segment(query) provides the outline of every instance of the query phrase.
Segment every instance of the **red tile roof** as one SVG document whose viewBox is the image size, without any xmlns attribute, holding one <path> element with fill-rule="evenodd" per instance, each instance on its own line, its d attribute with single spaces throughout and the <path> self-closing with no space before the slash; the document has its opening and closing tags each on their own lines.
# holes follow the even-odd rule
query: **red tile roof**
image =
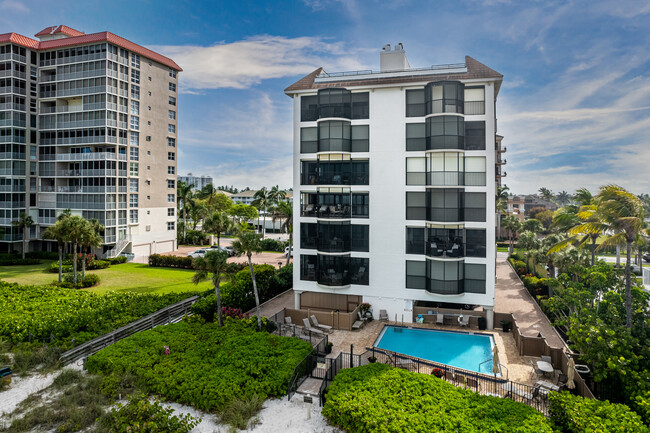
<svg viewBox="0 0 650 433">
<path fill-rule="evenodd" d="M 444 74 L 418 75 L 391 77 L 385 77 L 377 76 L 354 80 L 347 76 L 340 77 L 340 80 L 319 83 L 315 83 L 315 80 L 323 69 L 321 67 L 284 90 L 286 94 L 302 90 L 306 90 L 333 87 L 348 87 L 391 84 L 397 84 L 413 82 L 449 80 L 474 79 L 494 79 L 498 80 L 496 90 L 498 91 L 503 75 L 472 58 L 465 55 L 465 65 L 468 71 Z"/>
<path fill-rule="evenodd" d="M 40 50 L 48 50 L 66 47 L 96 43 L 101 42 L 108 42 L 174 69 L 181 72 L 183 70 L 171 59 L 114 34 L 110 32 L 101 32 L 88 35 L 81 33 L 82 35 L 39 42 L 35 40 L 15 33 L 0 34 L 0 43 L 4 43 L 11 42 L 31 49 Z"/>
<path fill-rule="evenodd" d="M 64 25 L 57 26 L 52 26 L 46 28 L 34 35 L 35 37 L 44 36 L 50 34 L 64 33 L 69 36 L 81 36 L 85 34 L 85 33 L 76 30 Z"/>
</svg>

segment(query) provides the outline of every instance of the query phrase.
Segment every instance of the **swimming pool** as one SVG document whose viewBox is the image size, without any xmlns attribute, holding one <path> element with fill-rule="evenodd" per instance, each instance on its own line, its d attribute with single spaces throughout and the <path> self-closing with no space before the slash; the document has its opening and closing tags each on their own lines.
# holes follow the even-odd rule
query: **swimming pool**
<svg viewBox="0 0 650 433">
<path fill-rule="evenodd" d="M 385 326 L 381 333 L 373 345 L 378 348 L 460 368 L 476 372 L 492 374 L 492 362 L 482 363 L 492 359 L 492 348 L 494 344 L 493 336 L 486 334 L 473 334 L 462 332 L 445 331 Z"/>
</svg>

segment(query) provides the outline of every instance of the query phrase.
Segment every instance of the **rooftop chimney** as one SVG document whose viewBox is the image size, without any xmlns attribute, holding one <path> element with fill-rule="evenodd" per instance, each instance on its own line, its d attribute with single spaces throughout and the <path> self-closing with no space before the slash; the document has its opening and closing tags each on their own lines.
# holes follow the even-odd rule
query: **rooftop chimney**
<svg viewBox="0 0 650 433">
<path fill-rule="evenodd" d="M 410 70 L 410 65 L 406 56 L 402 43 L 397 43 L 393 51 L 391 51 L 391 45 L 389 44 L 384 45 L 380 54 L 380 72 Z"/>
</svg>

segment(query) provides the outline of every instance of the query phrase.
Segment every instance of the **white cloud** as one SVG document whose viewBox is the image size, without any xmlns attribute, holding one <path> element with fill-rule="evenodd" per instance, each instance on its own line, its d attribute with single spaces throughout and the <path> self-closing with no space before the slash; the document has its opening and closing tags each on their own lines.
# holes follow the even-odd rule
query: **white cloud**
<svg viewBox="0 0 650 433">
<path fill-rule="evenodd" d="M 319 37 L 307 37 L 289 38 L 281 36 L 262 35 L 231 43 L 220 43 L 210 46 L 159 46 L 154 49 L 174 59 L 184 70 L 181 81 L 181 87 L 185 89 L 207 89 L 230 88 L 243 89 L 258 84 L 263 80 L 268 79 L 305 75 L 326 64 L 332 70 L 346 70 L 363 69 L 367 66 L 360 63 L 357 55 L 360 51 L 348 52 L 342 43 L 333 43 Z"/>
<path fill-rule="evenodd" d="M 28 13 L 31 11 L 23 2 L 14 0 L 3 0 L 0 4 L 0 9 L 4 14 L 8 11 L 22 13 Z"/>
</svg>

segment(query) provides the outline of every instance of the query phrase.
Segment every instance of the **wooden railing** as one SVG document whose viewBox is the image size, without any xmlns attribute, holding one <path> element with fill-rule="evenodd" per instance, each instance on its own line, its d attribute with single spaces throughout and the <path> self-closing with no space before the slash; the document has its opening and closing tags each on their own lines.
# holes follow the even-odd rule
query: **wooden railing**
<svg viewBox="0 0 650 433">
<path fill-rule="evenodd" d="M 191 306 L 199 297 L 193 296 L 177 303 L 170 305 L 147 316 L 130 323 L 118 329 L 103 335 L 80 345 L 64 353 L 60 356 L 60 360 L 65 364 L 67 364 L 89 356 L 110 345 L 120 340 L 142 331 L 151 329 L 157 326 L 172 323 L 179 320 L 189 312 Z"/>
</svg>

